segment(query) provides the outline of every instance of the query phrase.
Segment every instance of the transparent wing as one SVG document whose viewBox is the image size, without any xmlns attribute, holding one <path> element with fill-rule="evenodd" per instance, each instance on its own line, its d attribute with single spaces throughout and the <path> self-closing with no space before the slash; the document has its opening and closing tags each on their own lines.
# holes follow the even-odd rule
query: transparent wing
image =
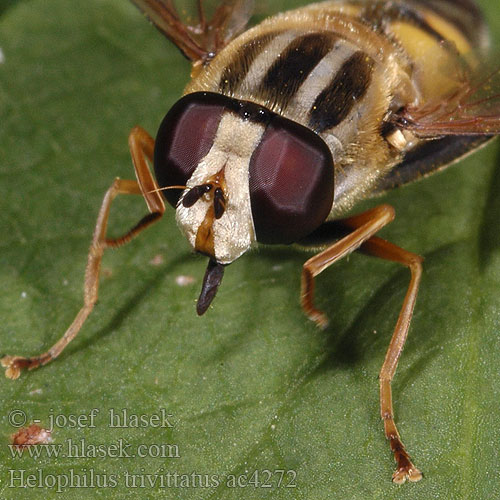
<svg viewBox="0 0 500 500">
<path fill-rule="evenodd" d="M 206 0 L 178 0 L 179 8 L 174 0 L 131 0 L 150 20 L 157 28 L 161 32 L 178 47 L 185 56 L 194 62 L 199 61 L 205 62 L 210 59 L 245 28 L 253 10 L 253 0 L 220 0 L 211 2 Z"/>
<path fill-rule="evenodd" d="M 399 127 L 412 131 L 418 137 L 426 138 L 447 135 L 493 135 L 500 134 L 500 66 L 497 58 L 495 63 L 483 63 L 474 70 L 464 72 L 459 86 L 448 94 L 417 107 L 409 107 L 400 111 L 392 117 L 391 121 Z"/>
</svg>

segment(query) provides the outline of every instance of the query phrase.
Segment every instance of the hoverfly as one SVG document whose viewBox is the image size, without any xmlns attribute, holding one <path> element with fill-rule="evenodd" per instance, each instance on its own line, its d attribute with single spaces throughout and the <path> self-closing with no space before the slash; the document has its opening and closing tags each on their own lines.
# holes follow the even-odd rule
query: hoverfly
<svg viewBox="0 0 500 500">
<path fill-rule="evenodd" d="M 395 218 L 394 210 L 385 204 L 357 215 L 345 216 L 358 201 L 413 181 L 447 166 L 500 134 L 500 74 L 485 64 L 488 35 L 481 13 L 473 0 L 346 1 L 317 3 L 267 19 L 244 32 L 252 11 L 251 0 L 222 0 L 209 17 L 201 0 L 196 1 L 194 19 L 185 18 L 170 0 L 132 0 L 154 24 L 192 63 L 192 78 L 183 95 L 162 120 L 155 140 L 140 126 L 130 131 L 129 144 L 137 180 L 115 180 L 105 195 L 96 224 L 85 275 L 84 305 L 62 338 L 49 351 L 34 357 L 5 356 L 2 361 L 7 377 L 16 379 L 24 368 L 32 369 L 54 360 L 79 331 L 97 301 L 101 259 L 106 248 L 122 246 L 162 217 L 166 201 L 175 208 L 178 225 L 195 251 L 209 258 L 197 306 L 198 315 L 205 313 L 215 296 L 226 266 L 260 243 L 323 247 L 319 253 L 305 262 L 302 271 L 301 304 L 305 314 L 321 328 L 327 324 L 326 315 L 314 306 L 314 278 L 340 258 L 356 250 L 408 266 L 411 279 L 380 374 L 380 402 L 385 431 L 397 463 L 393 482 L 418 481 L 422 477 L 403 445 L 393 419 L 391 384 L 408 332 L 422 272 L 422 258 L 376 236 L 377 232 Z M 110 239 L 105 235 L 111 202 L 119 194 L 142 194 L 150 212 L 122 237 Z M 148 161 L 154 164 L 155 177 L 151 174 Z"/>
</svg>

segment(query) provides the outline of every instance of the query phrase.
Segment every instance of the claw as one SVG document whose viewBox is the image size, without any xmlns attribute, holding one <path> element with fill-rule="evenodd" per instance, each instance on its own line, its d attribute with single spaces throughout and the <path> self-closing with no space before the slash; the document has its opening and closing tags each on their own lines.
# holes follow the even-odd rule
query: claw
<svg viewBox="0 0 500 500">
<path fill-rule="evenodd" d="M 21 370 L 16 362 L 18 358 L 13 356 L 5 356 L 0 360 L 2 367 L 6 368 L 5 374 L 7 378 L 12 379 L 16 379 L 20 376 Z"/>
<path fill-rule="evenodd" d="M 325 330 L 327 327 L 329 323 L 328 317 L 323 312 L 316 309 L 314 309 L 314 310 L 307 313 L 308 318 L 315 323 L 317 327 L 323 330 Z"/>
<path fill-rule="evenodd" d="M 35 368 L 40 365 L 40 360 L 37 358 L 27 358 L 16 356 L 4 356 L 0 361 L 2 367 L 6 368 L 5 374 L 7 378 L 14 380 L 20 377 L 22 369 L 26 368 L 31 369 Z"/>
<path fill-rule="evenodd" d="M 390 446 L 397 464 L 397 468 L 392 477 L 392 481 L 397 484 L 401 484 L 405 483 L 407 479 L 411 482 L 416 482 L 421 480 L 423 476 L 421 471 L 414 466 L 400 438 L 391 415 L 385 415 L 385 421 L 386 435 L 390 440 Z"/>
<path fill-rule="evenodd" d="M 392 477 L 393 482 L 397 484 L 404 484 L 407 479 L 411 482 L 417 482 L 421 480 L 423 476 L 420 470 L 414 467 L 402 467 L 395 471 Z"/>
</svg>

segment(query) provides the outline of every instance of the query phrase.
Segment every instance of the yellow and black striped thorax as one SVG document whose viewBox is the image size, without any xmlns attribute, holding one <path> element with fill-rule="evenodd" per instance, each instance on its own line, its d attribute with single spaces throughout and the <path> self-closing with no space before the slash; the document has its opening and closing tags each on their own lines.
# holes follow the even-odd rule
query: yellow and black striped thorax
<svg viewBox="0 0 500 500">
<path fill-rule="evenodd" d="M 415 73 L 429 77 L 430 67 L 437 64 L 432 52 L 441 60 L 454 51 L 465 53 L 473 46 L 484 44 L 483 22 L 474 5 L 464 0 L 460 2 L 452 1 L 430 2 L 432 9 L 425 6 L 427 2 L 421 0 L 405 2 L 354 1 L 348 2 L 322 2 L 270 18 L 233 41 L 188 87 L 189 92 L 203 90 L 220 93 L 237 99 L 250 100 L 309 127 L 320 133 L 337 126 L 357 108 L 359 113 L 371 85 L 383 85 L 387 91 L 387 84 L 405 85 L 396 78 L 414 78 Z M 426 92 L 425 84 L 417 79 L 411 85 L 399 90 L 398 94 L 409 92 L 408 98 L 419 98 L 412 94 Z"/>
<path fill-rule="evenodd" d="M 345 210 L 402 159 L 401 152 L 391 147 L 385 139 L 384 125 L 388 115 L 406 106 L 434 101 L 460 84 L 454 72 L 455 65 L 485 44 L 486 36 L 483 22 L 475 5 L 468 0 L 439 0 L 380 1 L 355 0 L 348 2 L 322 2 L 272 17 L 239 36 L 197 73 L 186 89 L 186 93 L 201 91 L 215 92 L 239 100 L 253 102 L 306 127 L 320 135 L 329 147 L 335 160 L 336 206 L 340 211 Z"/>
</svg>

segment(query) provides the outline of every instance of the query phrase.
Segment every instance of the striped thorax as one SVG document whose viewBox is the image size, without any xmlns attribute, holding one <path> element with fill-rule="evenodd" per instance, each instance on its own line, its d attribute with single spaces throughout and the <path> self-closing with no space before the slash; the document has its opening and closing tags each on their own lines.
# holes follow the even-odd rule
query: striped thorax
<svg viewBox="0 0 500 500">
<path fill-rule="evenodd" d="M 372 193 L 409 151 L 417 148 L 421 142 L 407 130 L 401 130 L 390 121 L 391 114 L 407 107 L 414 107 L 450 92 L 459 83 L 452 70 L 445 76 L 435 70 L 436 64 L 453 68 L 459 51 L 466 52 L 474 42 L 456 28 L 455 21 L 440 13 L 395 2 L 323 2 L 273 17 L 238 36 L 205 65 L 197 67 L 182 99 L 167 116 L 158 136 L 155 167 L 160 186 L 184 185 L 183 194 L 169 192 L 166 197 L 177 209 L 177 221 L 194 249 L 222 264 L 231 263 L 255 243 L 291 243 L 305 237 L 326 220 L 343 214 L 361 199 Z M 425 56 L 415 49 L 415 41 L 425 46 Z"/>
</svg>

